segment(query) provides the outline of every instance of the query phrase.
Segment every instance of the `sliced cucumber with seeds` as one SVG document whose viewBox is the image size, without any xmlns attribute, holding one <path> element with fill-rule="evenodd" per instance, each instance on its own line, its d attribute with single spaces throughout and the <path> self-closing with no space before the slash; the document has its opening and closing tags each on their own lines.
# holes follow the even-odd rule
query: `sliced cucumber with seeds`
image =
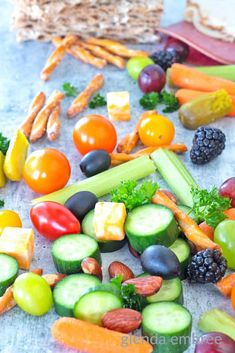
<svg viewBox="0 0 235 353">
<path fill-rule="evenodd" d="M 187 268 L 190 260 L 191 254 L 190 246 L 189 245 L 185 240 L 178 238 L 170 247 L 170 249 L 174 252 L 178 259 L 180 263 L 181 269 L 181 279 L 185 279 L 187 275 Z"/>
<path fill-rule="evenodd" d="M 103 241 L 105 242 L 98 241 L 99 247 L 101 252 L 104 253 L 116 251 L 120 249 L 124 246 L 126 242 L 126 238 L 120 241 Z M 82 221 L 82 229 L 83 233 L 88 235 L 96 239 L 93 223 L 94 215 L 94 210 L 89 211 Z"/>
<path fill-rule="evenodd" d="M 150 304 L 143 310 L 142 315 L 143 320 L 142 325 L 144 335 L 151 337 L 151 342 L 155 344 L 155 348 L 154 352 L 159 353 L 181 353 L 185 351 L 190 345 L 190 341 L 192 322 L 192 317 L 189 311 L 184 307 L 176 303 L 172 302 L 160 302 L 158 303 Z"/>
<path fill-rule="evenodd" d="M 58 315 L 63 316 L 73 317 L 73 312 L 75 303 L 79 300 L 79 298 L 89 290 L 95 287 L 101 283 L 97 277 L 87 274 L 73 274 L 66 277 L 59 282 L 55 287 L 53 291 L 53 296 L 55 309 Z"/>
<path fill-rule="evenodd" d="M 126 221 L 125 226 L 126 233 L 131 245 L 137 252 L 142 253 L 145 249 L 151 245 L 163 245 L 168 247 L 172 245 L 177 238 L 179 234 L 179 229 L 177 223 L 171 210 L 161 205 L 147 204 L 148 205 L 141 206 L 134 209 L 129 213 Z"/>
<path fill-rule="evenodd" d="M 16 259 L 8 255 L 4 254 L 0 254 L 0 296 L 2 296 L 8 287 L 12 284 L 13 284 L 18 274 L 19 267 L 18 263 Z"/>
<path fill-rule="evenodd" d="M 52 250 L 52 255 L 54 263 L 57 269 L 61 273 L 68 274 L 72 274 L 80 272 L 81 268 L 81 263 L 84 258 L 89 257 L 95 258 L 97 261 L 101 262 L 100 252 L 99 249 L 98 244 L 95 239 L 87 235 L 81 234 L 69 234 L 71 235 L 66 235 L 59 238 L 53 243 Z"/>
<path fill-rule="evenodd" d="M 161 287 L 159 291 L 155 294 L 146 298 L 147 302 L 150 303 L 161 302 L 170 301 L 175 302 L 181 304 L 183 304 L 183 289 L 181 281 L 178 277 L 173 279 L 167 280 L 163 280 L 162 286 Z"/>
<path fill-rule="evenodd" d="M 123 304 L 122 300 L 115 292 L 104 287 L 103 289 L 100 287 L 89 292 L 83 295 L 78 301 L 75 305 L 74 310 L 74 316 L 79 319 L 90 322 L 97 325 L 101 325 L 101 321 L 102 317 L 106 312 L 116 309 L 122 308 Z"/>
</svg>

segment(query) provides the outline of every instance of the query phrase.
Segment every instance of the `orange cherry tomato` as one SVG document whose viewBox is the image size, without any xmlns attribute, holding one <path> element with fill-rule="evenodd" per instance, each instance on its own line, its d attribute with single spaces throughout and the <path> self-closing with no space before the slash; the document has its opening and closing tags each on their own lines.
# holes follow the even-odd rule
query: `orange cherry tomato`
<svg viewBox="0 0 235 353">
<path fill-rule="evenodd" d="M 172 141 L 174 139 L 175 133 L 175 129 L 173 123 L 167 118 L 156 113 L 153 113 L 153 114 L 147 117 L 141 122 L 139 132 L 139 136 L 142 143 L 146 146 L 153 147 L 151 146 L 156 146 L 169 145 Z"/>
<path fill-rule="evenodd" d="M 26 160 L 24 167 L 23 173 L 23 177 L 26 184 L 34 191 L 41 194 L 45 194 L 56 191 L 64 187 L 67 183 L 70 177 L 71 170 L 69 162 L 64 154 L 57 150 L 50 148 L 46 148 L 44 149 L 38 150 L 30 154 Z"/>
<path fill-rule="evenodd" d="M 226 218 L 230 220 L 235 220 L 235 208 L 231 208 L 225 211 L 224 210 L 224 214 L 228 217 Z"/>
<path fill-rule="evenodd" d="M 22 227 L 22 222 L 19 216 L 16 212 L 9 210 L 2 210 L 4 211 L 0 211 L 0 236 L 3 231 L 5 227 Z"/>
<path fill-rule="evenodd" d="M 89 115 L 79 120 L 75 126 L 73 133 L 73 139 L 76 147 L 79 152 L 83 155 L 93 150 L 102 149 L 110 153 L 114 150 L 117 142 L 117 136 L 115 128 L 111 122 L 105 118 L 99 115 Z"/>
<path fill-rule="evenodd" d="M 231 300 L 233 309 L 235 310 L 235 287 L 234 285 L 231 293 Z"/>
</svg>

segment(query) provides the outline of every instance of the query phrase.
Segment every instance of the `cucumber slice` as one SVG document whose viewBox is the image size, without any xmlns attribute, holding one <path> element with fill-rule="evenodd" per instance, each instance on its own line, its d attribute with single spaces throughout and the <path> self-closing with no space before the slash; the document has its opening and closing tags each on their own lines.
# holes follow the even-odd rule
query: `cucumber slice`
<svg viewBox="0 0 235 353">
<path fill-rule="evenodd" d="M 78 273 L 81 269 L 81 263 L 84 258 L 89 257 L 95 258 L 99 262 L 101 262 L 100 254 L 98 244 L 95 239 L 87 235 L 81 234 L 69 234 L 71 235 L 66 235 L 59 238 L 53 243 L 52 250 L 52 255 L 54 263 L 56 268 L 60 273 L 69 274 Z"/>
<path fill-rule="evenodd" d="M 87 274 L 73 274 L 66 277 L 59 282 L 55 287 L 53 291 L 53 296 L 55 309 L 58 315 L 62 316 L 73 317 L 73 312 L 75 303 L 79 300 L 79 298 L 89 290 L 95 287 L 101 283 L 97 277 Z"/>
<path fill-rule="evenodd" d="M 191 256 L 191 252 L 189 244 L 184 240 L 180 238 L 178 238 L 170 247 L 170 249 L 174 252 L 178 259 L 180 263 L 181 267 L 181 279 L 185 279 L 187 275 L 187 269 Z"/>
<path fill-rule="evenodd" d="M 170 301 L 175 302 L 179 304 L 183 304 L 183 289 L 181 281 L 178 277 L 173 279 L 167 280 L 163 280 L 162 286 L 161 287 L 159 291 L 155 294 L 146 298 L 147 302 L 150 303 Z"/>
<path fill-rule="evenodd" d="M 148 247 L 155 244 L 167 246 L 168 247 L 173 244 L 179 235 L 179 231 L 177 223 L 171 210 L 161 205 L 148 204 L 143 206 L 140 206 L 134 209 L 129 213 L 126 221 L 125 226 L 126 233 L 131 245 L 137 252 L 141 253 Z"/>
<path fill-rule="evenodd" d="M 155 348 L 156 348 L 155 352 L 160 353 L 181 353 L 185 351 L 190 345 L 190 341 L 192 322 L 192 317 L 189 311 L 184 307 L 176 303 L 172 302 L 160 302 L 158 303 L 150 304 L 143 310 L 142 315 L 143 320 L 142 323 L 143 333 L 151 338 L 152 343 L 156 344 Z"/>
<path fill-rule="evenodd" d="M 18 263 L 16 259 L 8 255 L 4 254 L 0 254 L 0 296 L 2 296 L 8 287 L 12 284 L 13 284 L 18 274 L 19 267 Z"/>
<path fill-rule="evenodd" d="M 88 235 L 96 239 L 93 223 L 94 214 L 94 210 L 89 211 L 82 221 L 82 229 L 83 233 Z M 99 247 L 101 252 L 104 253 L 108 252 L 112 252 L 116 251 L 120 249 L 124 246 L 126 242 L 126 238 L 120 241 L 110 241 L 102 242 L 98 241 Z"/>
<path fill-rule="evenodd" d="M 101 325 L 101 320 L 103 315 L 107 312 L 114 309 L 122 308 L 123 304 L 121 298 L 112 291 L 108 289 L 97 288 L 83 295 L 78 301 L 75 305 L 74 310 L 74 316 L 79 319 L 90 322 L 97 325 Z"/>
</svg>

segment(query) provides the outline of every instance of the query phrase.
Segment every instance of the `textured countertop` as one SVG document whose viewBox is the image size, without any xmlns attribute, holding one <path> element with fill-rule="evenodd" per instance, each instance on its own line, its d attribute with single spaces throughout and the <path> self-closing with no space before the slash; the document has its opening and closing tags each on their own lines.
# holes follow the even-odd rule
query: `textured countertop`
<svg viewBox="0 0 235 353">
<path fill-rule="evenodd" d="M 42 82 L 38 76 L 41 69 L 53 48 L 51 44 L 31 42 L 18 44 L 15 40 L 14 33 L 9 33 L 9 21 L 11 10 L 11 4 L 6 0 L 0 0 L 0 7 L 1 20 L 0 25 L 0 69 L 0 131 L 10 137 L 25 116 L 29 104 L 36 93 L 42 89 L 48 96 L 53 89 L 60 89 L 63 82 L 67 80 L 82 90 L 97 70 L 87 65 L 78 62 L 67 56 L 55 71 L 48 83 Z M 17 307 L 0 317 L 0 353 L 69 353 L 74 351 L 64 349 L 53 341 L 50 334 L 50 327 L 57 317 L 53 308 L 47 315 L 40 317 L 31 317 Z M 227 178 L 235 175 L 235 119 L 227 118 L 213 125 L 222 129 L 225 133 L 227 138 L 226 149 L 222 155 L 207 165 L 200 167 L 195 166 L 190 162 L 189 154 L 185 154 L 182 158 L 191 173 L 202 187 L 218 186 Z M 191 311 L 193 318 L 193 342 L 200 334 L 196 327 L 199 316 L 202 312 L 215 307 L 231 311 L 230 303 L 221 297 L 212 285 L 189 285 L 185 282 L 184 287 L 185 306 Z M 120 138 L 134 125 L 142 110 L 138 103 L 141 94 L 136 84 L 130 79 L 125 71 L 121 71 L 113 67 L 108 67 L 103 71 L 106 83 L 102 91 L 103 95 L 109 91 L 129 90 L 131 95 L 132 118 L 131 122 L 115 123 Z M 79 163 L 80 157 L 74 147 L 70 134 L 77 119 L 67 121 L 65 113 L 69 103 L 68 97 L 63 103 L 62 126 L 60 138 L 54 143 L 50 143 L 45 139 L 31 146 L 30 151 L 50 146 L 58 149 L 67 155 L 72 167 L 71 183 L 82 178 L 79 172 Z M 12 183 L 8 182 L 7 186 L 0 190 L 0 197 L 6 200 L 6 208 L 19 212 L 25 228 L 31 226 L 28 215 L 31 199 L 36 196 L 22 183 Z M 42 267 L 46 273 L 54 272 L 55 270 L 50 254 L 51 243 L 36 234 L 35 241 L 35 256 L 31 267 Z M 114 260 L 120 260 L 128 264 L 137 274 L 141 272 L 140 264 L 125 248 L 120 251 L 110 254 L 103 254 L 103 263 L 104 273 L 107 279 L 107 265 Z M 184 0 L 166 0 L 166 11 L 161 24 L 166 25 L 180 20 L 183 15 Z M 173 113 L 170 117 L 176 126 L 176 133 L 175 142 L 183 141 L 190 147 L 194 133 L 184 129 L 178 122 L 177 113 Z M 106 108 L 100 108 L 95 111 L 99 114 L 107 115 Z M 154 178 L 164 185 L 158 174 L 154 174 Z M 193 345 L 187 352 L 194 352 Z"/>
</svg>

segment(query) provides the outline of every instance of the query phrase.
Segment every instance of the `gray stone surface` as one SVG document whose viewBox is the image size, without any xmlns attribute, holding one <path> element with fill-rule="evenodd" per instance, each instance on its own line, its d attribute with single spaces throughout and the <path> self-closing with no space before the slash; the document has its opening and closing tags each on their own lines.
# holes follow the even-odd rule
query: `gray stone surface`
<svg viewBox="0 0 235 353">
<path fill-rule="evenodd" d="M 93 67 L 77 62 L 72 58 L 67 56 L 53 74 L 49 83 L 43 83 L 39 78 L 39 73 L 45 61 L 53 48 L 51 44 L 31 42 L 20 44 L 15 41 L 14 33 L 10 33 L 8 28 L 11 6 L 7 0 L 0 0 L 0 7 L 0 103 L 0 131 L 11 137 L 17 127 L 25 116 L 29 103 L 37 91 L 42 90 L 48 95 L 55 88 L 59 89 L 64 81 L 69 81 L 82 90 L 96 71 Z M 68 353 L 73 351 L 64 349 L 53 341 L 50 334 L 50 328 L 57 316 L 53 309 L 46 315 L 40 318 L 29 316 L 16 307 L 8 313 L 0 317 L 0 353 Z M 214 124 L 225 132 L 227 139 L 227 146 L 222 155 L 204 167 L 195 167 L 190 161 L 188 153 L 181 157 L 195 178 L 202 187 L 219 186 L 221 182 L 235 174 L 235 143 L 234 139 L 235 127 L 235 120 L 228 118 Z M 199 315 L 206 310 L 216 307 L 230 311 L 232 310 L 229 301 L 222 298 L 212 285 L 202 286 L 184 284 L 185 306 L 190 310 L 193 316 L 193 333 L 196 338 L 201 334 L 196 328 Z M 124 135 L 135 122 L 142 112 L 138 102 L 141 94 L 136 84 L 130 79 L 125 71 L 121 71 L 113 67 L 109 67 L 104 70 L 104 74 L 106 82 L 102 91 L 104 95 L 107 91 L 129 90 L 131 95 L 132 117 L 131 123 L 115 123 L 120 137 Z M 50 143 L 45 139 L 31 146 L 30 151 L 51 146 L 59 149 L 67 155 L 72 167 L 71 183 L 82 178 L 79 172 L 79 163 L 80 157 L 74 147 L 71 136 L 72 130 L 77 118 L 70 121 L 66 119 L 65 112 L 69 104 L 69 99 L 65 99 L 63 107 L 61 136 L 56 143 Z M 31 200 L 35 196 L 22 181 L 18 183 L 8 183 L 6 187 L 0 190 L 0 199 L 4 198 L 6 202 L 6 208 L 16 210 L 21 216 L 25 227 L 31 226 L 28 214 Z M 31 267 L 43 267 L 46 273 L 55 271 L 50 254 L 51 244 L 36 234 L 36 241 L 35 256 Z M 141 272 L 140 263 L 130 255 L 127 248 L 114 253 L 103 255 L 103 267 L 105 276 L 107 279 L 107 266 L 111 260 L 120 260 L 130 265 L 134 270 L 136 274 Z M 166 0 L 166 12 L 163 18 L 164 25 L 174 22 L 182 18 L 184 1 Z M 178 121 L 177 112 L 170 116 L 176 127 L 176 136 L 175 141 L 184 141 L 189 147 L 194 133 L 182 128 Z M 95 111 L 99 114 L 107 115 L 106 108 L 100 108 Z M 152 177 L 165 184 L 157 174 Z M 194 352 L 193 345 L 187 352 Z M 88 109 L 85 113 L 93 113 Z"/>
</svg>

